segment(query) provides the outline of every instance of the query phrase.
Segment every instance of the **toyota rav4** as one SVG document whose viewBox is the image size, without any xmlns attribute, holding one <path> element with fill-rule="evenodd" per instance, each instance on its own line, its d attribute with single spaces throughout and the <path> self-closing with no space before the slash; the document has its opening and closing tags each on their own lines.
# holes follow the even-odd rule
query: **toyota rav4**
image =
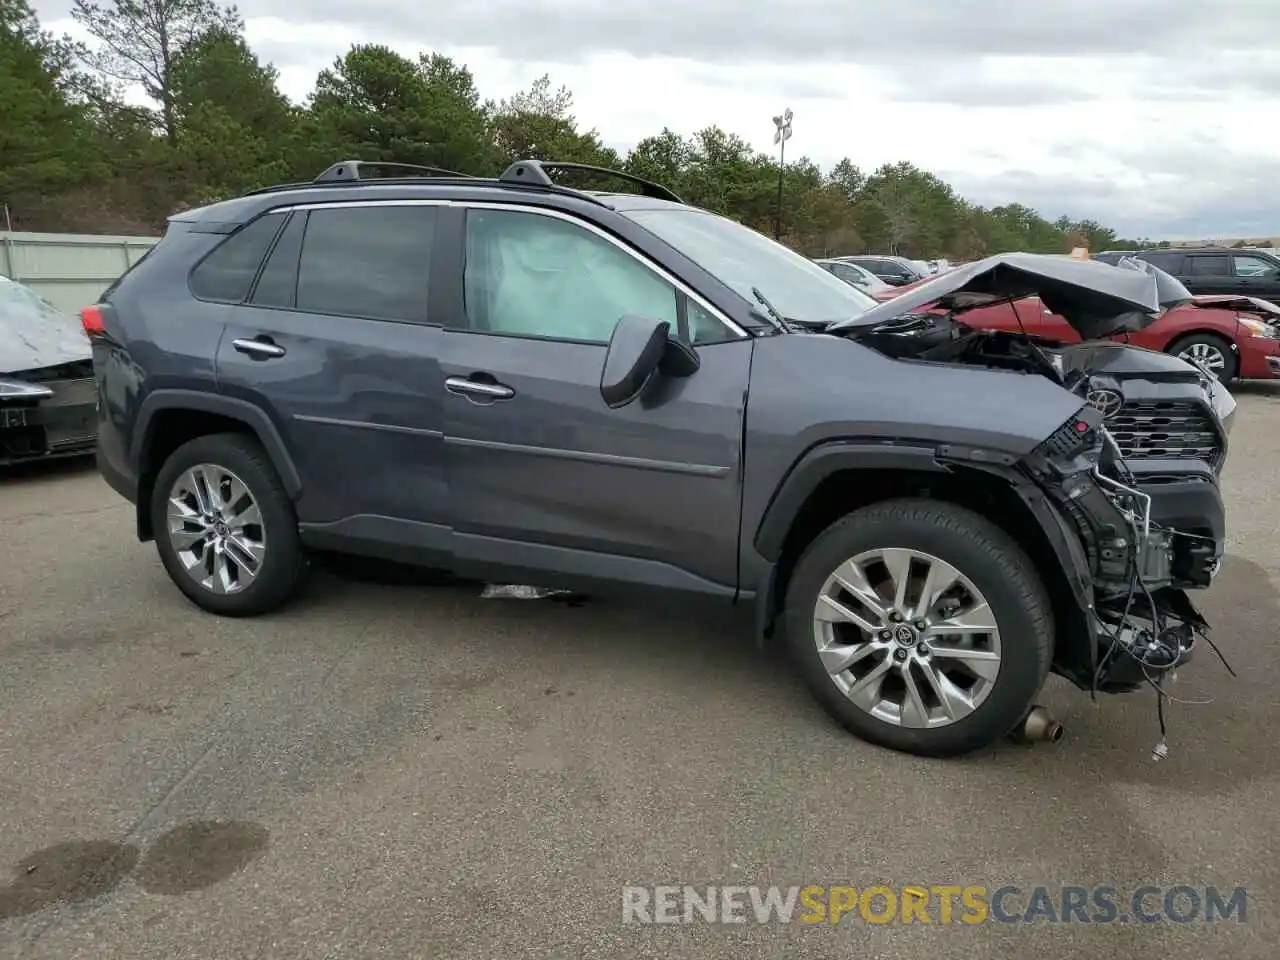
<svg viewBox="0 0 1280 960">
<path fill-rule="evenodd" d="M 174 215 L 160 244 L 81 317 L 92 342 L 99 395 L 99 470 L 136 508 L 137 537 L 152 541 L 177 588 L 206 611 L 233 616 L 264 614 L 297 594 L 314 550 L 409 562 L 477 580 L 534 584 L 588 593 L 700 598 L 749 610 L 757 638 L 783 637 L 815 697 L 852 733 L 877 744 L 930 756 L 963 754 L 1020 729 L 1059 730 L 1036 719 L 1035 697 L 1052 671 L 1085 690 L 1124 691 L 1163 681 L 1207 628 L 1183 590 L 1207 585 L 1221 554 L 1224 530 L 1217 475 L 1226 452 L 1225 408 L 1203 374 L 1184 362 L 1118 345 L 1056 353 L 1020 335 L 940 327 L 909 312 L 923 300 L 955 305 L 1036 295 L 1090 338 L 1160 310 L 1151 276 L 1093 262 L 1005 254 L 955 270 L 881 306 L 806 259 L 738 223 L 683 204 L 667 188 L 612 171 L 522 160 L 494 179 L 421 168 L 383 170 L 352 161 L 336 164 L 312 183 L 285 185 Z M 1089 399 L 1114 374 L 1136 375 L 1143 409 L 1119 439 Z M 625 178 L 638 193 L 589 192 L 556 184 L 551 173 Z M 1174 451 L 1136 472 L 1125 451 Z"/>
</svg>

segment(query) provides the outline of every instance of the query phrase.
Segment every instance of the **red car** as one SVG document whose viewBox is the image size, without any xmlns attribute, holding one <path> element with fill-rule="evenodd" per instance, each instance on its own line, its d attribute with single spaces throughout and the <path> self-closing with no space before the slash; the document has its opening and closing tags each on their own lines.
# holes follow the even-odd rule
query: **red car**
<svg viewBox="0 0 1280 960">
<path fill-rule="evenodd" d="M 1145 329 L 1111 338 L 1201 363 L 1226 383 L 1238 379 L 1280 379 L 1280 307 L 1252 298 L 1233 296 L 1194 296 L 1187 292 L 1178 297 Z M 1062 318 L 1047 310 L 1038 298 L 1027 298 L 1010 303 L 995 304 L 964 312 L 963 324 L 976 328 L 1025 333 L 1063 344 L 1080 342 L 1081 336 Z M 878 301 L 888 301 L 927 280 L 873 294 Z M 1175 279 L 1167 275 L 1161 280 L 1170 282 L 1185 291 Z"/>
</svg>

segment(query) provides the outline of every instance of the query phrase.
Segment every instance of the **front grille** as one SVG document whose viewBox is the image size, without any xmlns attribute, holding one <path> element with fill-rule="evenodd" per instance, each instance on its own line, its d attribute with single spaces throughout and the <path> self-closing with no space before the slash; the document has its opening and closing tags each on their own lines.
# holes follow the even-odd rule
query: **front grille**
<svg viewBox="0 0 1280 960">
<path fill-rule="evenodd" d="M 1126 402 L 1118 413 L 1107 420 L 1106 425 L 1114 437 L 1125 459 L 1194 459 L 1218 465 L 1223 452 L 1223 445 L 1210 414 L 1201 404 L 1190 400 L 1168 401 L 1141 400 Z"/>
<path fill-rule="evenodd" d="M 89 359 L 74 361 L 59 365 L 11 374 L 7 374 L 10 378 L 24 381 L 30 383 L 45 383 L 56 380 L 77 380 L 90 379 L 94 377 L 93 361 Z"/>
</svg>

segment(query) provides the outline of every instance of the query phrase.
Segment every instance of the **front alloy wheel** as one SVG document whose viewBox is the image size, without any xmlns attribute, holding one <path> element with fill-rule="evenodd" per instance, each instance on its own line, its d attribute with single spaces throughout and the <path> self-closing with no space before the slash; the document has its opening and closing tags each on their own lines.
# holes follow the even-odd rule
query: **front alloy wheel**
<svg viewBox="0 0 1280 960">
<path fill-rule="evenodd" d="M 1189 345 L 1177 354 L 1180 360 L 1191 361 L 1203 365 L 1216 376 L 1220 377 L 1226 366 L 1226 358 L 1222 351 L 1213 344 L 1203 341 L 1198 341 Z"/>
<path fill-rule="evenodd" d="M 924 756 L 956 756 L 986 747 L 1017 728 L 1050 672 L 1055 633 L 1051 606 L 1038 569 L 1017 542 L 987 517 L 957 504 L 921 498 L 906 498 L 877 503 L 854 511 L 827 527 L 804 551 L 787 581 L 783 629 L 795 664 L 810 690 L 828 713 L 851 733 L 871 743 Z"/>
<path fill-rule="evenodd" d="M 841 564 L 822 585 L 813 614 L 813 634 L 818 653 L 834 684 L 854 706 L 886 724 L 912 728 L 944 727 L 968 716 L 986 700 L 996 681 L 1001 667 L 1001 636 L 990 604 L 973 582 L 952 565 L 929 553 L 908 549 L 883 549 L 863 552 Z"/>
</svg>

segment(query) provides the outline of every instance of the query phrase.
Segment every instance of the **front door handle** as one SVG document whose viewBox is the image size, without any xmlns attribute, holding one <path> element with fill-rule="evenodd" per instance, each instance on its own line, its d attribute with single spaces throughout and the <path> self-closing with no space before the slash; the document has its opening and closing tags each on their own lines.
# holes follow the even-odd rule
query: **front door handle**
<svg viewBox="0 0 1280 960">
<path fill-rule="evenodd" d="M 446 389 L 451 393 L 464 396 L 469 399 L 473 398 L 490 401 L 510 399 L 515 395 L 515 391 L 509 387 L 498 383 L 460 377 L 451 377 L 445 380 Z"/>
<path fill-rule="evenodd" d="M 241 339 L 232 340 L 232 347 L 237 351 L 257 359 L 279 358 L 285 356 L 287 350 L 265 338 Z"/>
</svg>

